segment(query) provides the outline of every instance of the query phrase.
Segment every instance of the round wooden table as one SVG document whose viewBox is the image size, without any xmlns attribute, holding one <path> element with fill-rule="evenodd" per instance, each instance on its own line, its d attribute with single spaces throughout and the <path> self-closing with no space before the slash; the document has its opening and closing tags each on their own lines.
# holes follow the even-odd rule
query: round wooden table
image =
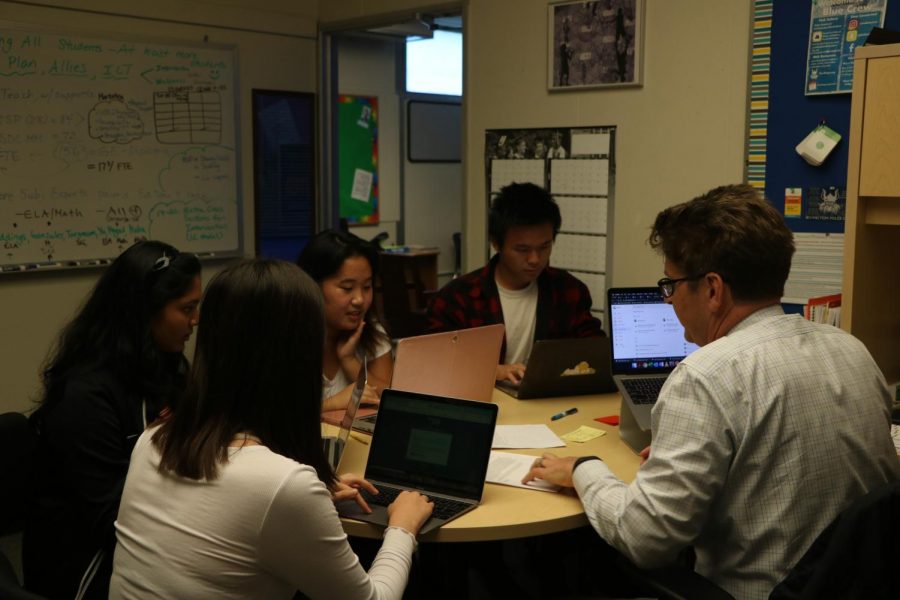
<svg viewBox="0 0 900 600">
<path fill-rule="evenodd" d="M 570 530 L 588 524 L 580 501 L 572 490 L 560 493 L 550 493 L 487 483 L 481 504 L 474 510 L 421 537 L 424 542 L 467 542 L 500 540 L 534 536 Z M 546 423 L 558 436 L 570 432 L 584 424 L 606 431 L 606 435 L 584 443 L 568 442 L 566 448 L 501 450 L 537 456 L 548 450 L 560 456 L 595 455 L 601 457 L 615 474 L 626 482 L 633 480 L 640 463 L 639 456 L 620 440 L 617 427 L 600 424 L 594 418 L 619 414 L 620 397 L 617 393 L 591 396 L 577 396 L 519 401 L 495 388 L 492 401 L 499 405 L 498 425 Z M 356 437 L 369 438 L 355 431 L 350 438 L 338 469 L 339 473 L 364 473 L 369 446 Z M 383 528 L 344 517 L 342 521 L 347 535 L 379 539 L 383 536 Z M 550 416 L 574 407 L 578 409 L 577 413 L 555 421 L 550 420 Z"/>
</svg>

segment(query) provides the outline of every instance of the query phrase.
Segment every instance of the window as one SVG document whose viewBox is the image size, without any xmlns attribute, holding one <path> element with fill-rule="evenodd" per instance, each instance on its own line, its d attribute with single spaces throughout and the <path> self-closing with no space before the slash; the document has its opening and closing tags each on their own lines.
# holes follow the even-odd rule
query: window
<svg viewBox="0 0 900 600">
<path fill-rule="evenodd" d="M 458 32 L 444 31 L 439 29 L 433 32 L 433 38 L 411 38 L 406 43 L 406 91 L 412 93 L 423 93 L 462 96 L 462 33 Z"/>
</svg>

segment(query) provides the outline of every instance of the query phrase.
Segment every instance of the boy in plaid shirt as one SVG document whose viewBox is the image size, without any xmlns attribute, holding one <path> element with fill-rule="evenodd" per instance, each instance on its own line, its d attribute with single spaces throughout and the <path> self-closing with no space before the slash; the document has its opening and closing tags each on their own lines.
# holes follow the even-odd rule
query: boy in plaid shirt
<svg viewBox="0 0 900 600">
<path fill-rule="evenodd" d="M 589 312 L 592 304 L 590 293 L 584 284 L 566 271 L 548 266 L 553 243 L 561 225 L 559 208 L 546 190 L 529 183 L 513 183 L 502 188 L 492 204 L 489 215 L 489 237 L 496 254 L 484 267 L 455 279 L 442 288 L 429 304 L 429 332 L 436 332 L 503 323 L 507 329 L 495 378 L 518 383 L 524 374 L 527 360 L 535 340 L 557 338 L 598 337 L 604 335 L 600 321 Z"/>
</svg>

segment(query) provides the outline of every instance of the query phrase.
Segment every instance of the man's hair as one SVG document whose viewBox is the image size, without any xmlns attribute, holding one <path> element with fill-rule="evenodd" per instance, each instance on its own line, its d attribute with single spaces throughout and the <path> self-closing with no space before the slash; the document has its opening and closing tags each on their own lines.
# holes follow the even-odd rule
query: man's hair
<svg viewBox="0 0 900 600">
<path fill-rule="evenodd" d="M 699 276 L 711 272 L 719 274 L 730 287 L 736 300 L 749 301 L 779 298 L 783 295 L 784 285 L 789 273 L 794 250 L 793 235 L 786 225 L 782 216 L 755 188 L 745 184 L 718 187 L 688 202 L 667 208 L 658 214 L 649 237 L 650 246 L 659 251 L 687 277 Z"/>
<path fill-rule="evenodd" d="M 561 218 L 559 208 L 549 193 L 544 189 L 534 184 L 528 183 L 513 183 L 503 187 L 493 201 L 489 213 L 488 231 L 490 240 L 500 248 L 503 244 L 507 233 L 512 226 L 531 226 L 549 223 L 553 225 L 553 237 L 555 238 L 561 226 Z"/>
</svg>

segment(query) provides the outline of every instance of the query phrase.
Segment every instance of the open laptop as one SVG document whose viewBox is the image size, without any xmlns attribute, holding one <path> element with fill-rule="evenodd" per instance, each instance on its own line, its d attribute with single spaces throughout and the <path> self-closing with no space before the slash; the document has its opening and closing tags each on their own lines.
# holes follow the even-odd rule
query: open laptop
<svg viewBox="0 0 900 600">
<path fill-rule="evenodd" d="M 351 419 L 352 428 L 371 433 L 374 425 L 374 416 L 377 410 L 375 407 L 363 407 L 360 400 L 356 408 L 355 415 L 355 419 Z M 340 427 L 346 418 L 347 410 L 343 409 L 322 411 L 321 421 Z M 356 388 L 353 393 L 358 393 L 361 397 L 364 391 L 367 380 L 367 359 L 364 356 L 359 376 L 364 379 L 356 381 Z M 371 426 L 367 428 L 362 428 L 357 426 L 361 419 L 372 416 Z M 352 404 L 352 399 L 348 404 Z"/>
<path fill-rule="evenodd" d="M 512 396 L 522 400 L 527 399 L 614 392 L 617 389 L 610 372 L 610 347 L 608 338 L 587 338 L 539 340 L 535 342 L 528 360 L 524 378 L 517 384 L 507 381 L 496 382 L 497 388 Z"/>
<path fill-rule="evenodd" d="M 400 339 L 397 344 L 391 384 L 392 389 L 487 402 L 491 401 L 498 363 L 505 330 L 504 324 L 486 326 Z M 373 430 L 377 414 L 355 419 L 354 428 L 369 432 Z"/>
<path fill-rule="evenodd" d="M 499 406 L 492 403 L 465 400 L 390 389 L 385 389 L 382 394 L 376 426 L 371 443 L 364 477 L 378 488 L 379 495 L 363 493 L 373 512 L 365 515 L 354 501 L 342 502 L 338 508 L 342 516 L 382 525 L 388 524 L 387 506 L 402 490 L 417 490 L 435 502 L 434 514 L 419 532 L 423 534 L 475 508 L 481 501 Z"/>
<path fill-rule="evenodd" d="M 366 362 L 364 361 L 345 411 L 332 411 L 343 413 L 339 424 L 339 431 L 336 437 L 323 437 L 324 451 L 327 459 L 333 470 L 337 468 L 345 448 L 353 423 L 358 411 L 367 380 L 367 373 Z"/>
<path fill-rule="evenodd" d="M 622 404 L 620 414 L 620 437 L 638 452 L 650 443 L 650 415 L 662 385 L 675 366 L 698 346 L 684 340 L 684 330 L 672 307 L 663 300 L 658 288 L 659 287 L 613 288 L 608 290 L 608 322 L 611 347 L 611 369 L 615 383 L 622 395 Z"/>
</svg>

